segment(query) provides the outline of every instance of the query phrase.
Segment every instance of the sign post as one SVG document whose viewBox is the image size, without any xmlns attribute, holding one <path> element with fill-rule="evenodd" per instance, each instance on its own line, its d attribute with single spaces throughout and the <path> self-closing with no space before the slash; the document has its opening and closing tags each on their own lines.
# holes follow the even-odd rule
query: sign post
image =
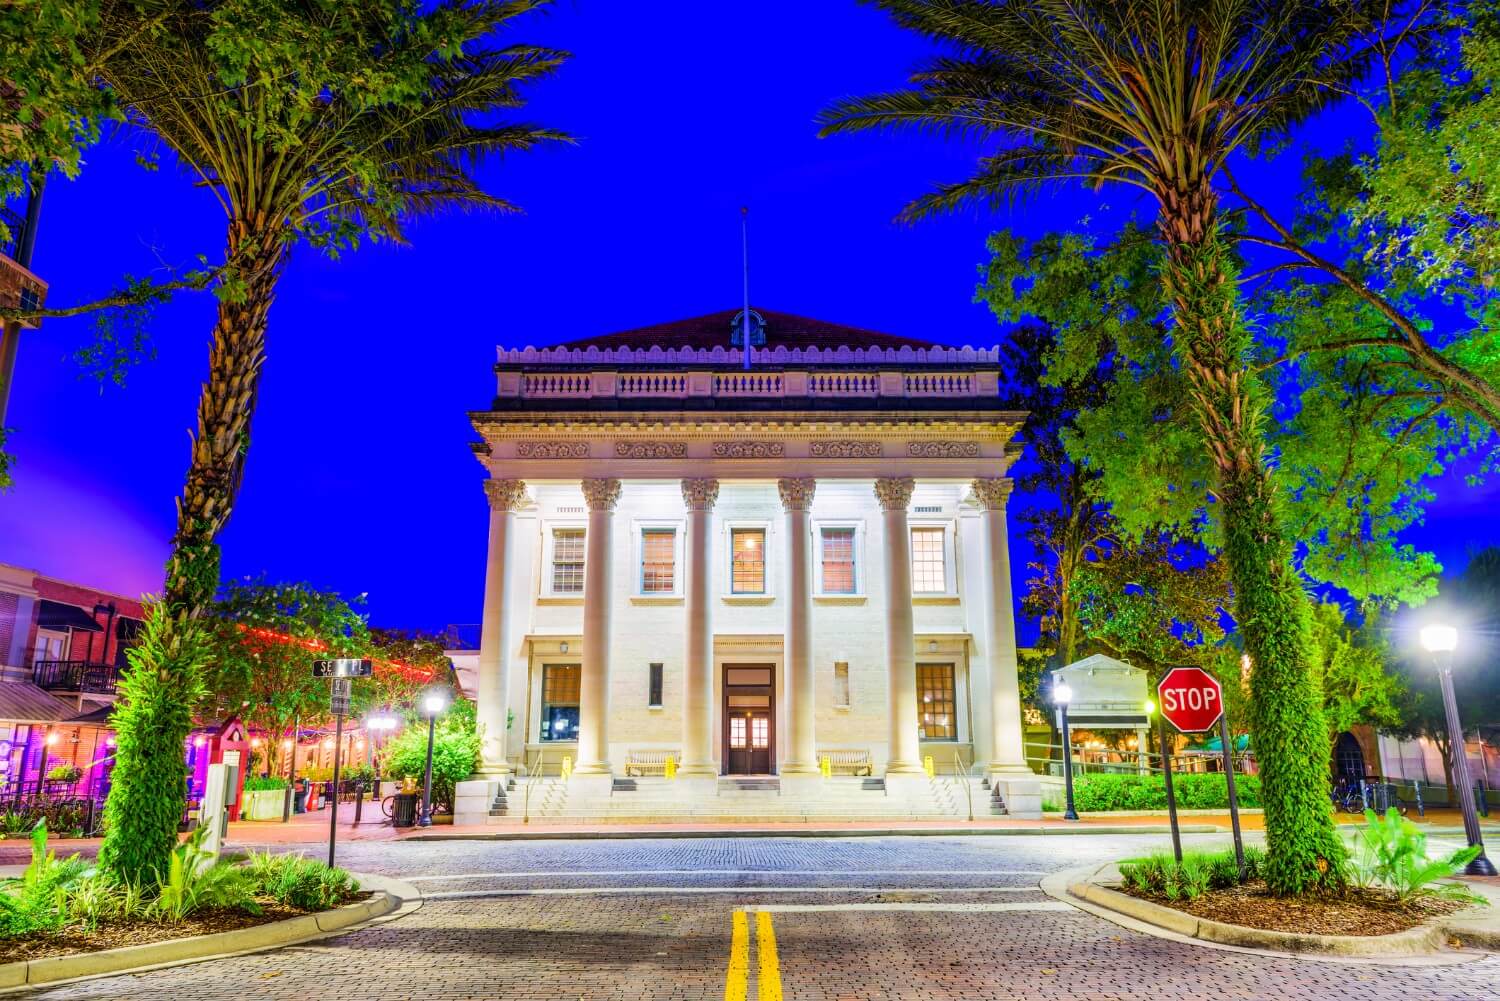
<svg viewBox="0 0 1500 1001">
<path fill-rule="evenodd" d="M 1182 860 L 1182 849 L 1173 782 L 1171 753 L 1169 745 L 1166 720 L 1164 716 L 1158 719 L 1158 733 L 1164 773 L 1164 782 L 1169 815 L 1169 823 L 1175 860 L 1180 864 Z"/>
<path fill-rule="evenodd" d="M 1238 870 L 1242 880 L 1244 875 L 1243 848 L 1233 770 L 1233 753 L 1227 719 L 1224 715 L 1223 692 L 1219 681 L 1203 669 L 1195 667 L 1179 667 L 1171 670 L 1164 677 L 1158 687 L 1162 718 L 1184 733 L 1200 733 L 1210 731 L 1217 722 L 1220 727 L 1228 799 Z M 1170 774 L 1168 772 L 1169 808 L 1173 814 L 1174 849 L 1178 849 L 1176 829 L 1175 806 L 1170 804 Z M 1164 757 L 1166 744 L 1163 738 Z"/>
<path fill-rule="evenodd" d="M 313 666 L 313 678 L 330 678 L 330 710 L 336 721 L 335 741 L 330 802 L 330 823 L 328 865 L 333 868 L 335 862 L 343 720 L 350 708 L 352 677 L 369 677 L 374 670 L 370 659 L 341 658 L 337 659 L 314 661 Z"/>
</svg>

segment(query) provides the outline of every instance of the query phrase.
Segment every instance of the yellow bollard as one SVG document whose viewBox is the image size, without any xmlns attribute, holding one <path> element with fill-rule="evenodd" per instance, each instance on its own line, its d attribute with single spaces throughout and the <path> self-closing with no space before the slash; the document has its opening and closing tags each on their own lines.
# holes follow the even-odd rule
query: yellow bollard
<svg viewBox="0 0 1500 1001">
<path fill-rule="evenodd" d="M 562 778 L 566 780 L 570 778 L 572 770 L 572 760 L 571 756 L 564 756 L 562 760 L 561 773 Z"/>
<path fill-rule="evenodd" d="M 666 779 L 675 779 L 677 768 L 675 758 L 669 755 L 665 760 L 664 772 Z"/>
<path fill-rule="evenodd" d="M 932 755 L 926 755 L 923 760 L 923 768 L 929 780 L 935 776 L 935 769 L 934 760 Z"/>
<path fill-rule="evenodd" d="M 831 777 L 831 756 L 826 754 L 820 758 L 820 770 L 822 777 L 826 778 Z"/>
</svg>

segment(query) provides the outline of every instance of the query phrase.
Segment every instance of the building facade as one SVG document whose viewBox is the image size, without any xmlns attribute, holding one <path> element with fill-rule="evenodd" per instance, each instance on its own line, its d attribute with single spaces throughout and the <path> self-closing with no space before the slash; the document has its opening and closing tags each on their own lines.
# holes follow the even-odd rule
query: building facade
<svg viewBox="0 0 1500 1001">
<path fill-rule="evenodd" d="M 999 351 L 951 348 L 774 313 L 752 312 L 749 366 L 740 337 L 745 317 L 733 311 L 546 349 L 501 350 L 494 405 L 472 416 L 491 514 L 477 685 L 485 779 L 502 787 L 513 769 L 532 776 L 568 768 L 574 788 L 645 772 L 666 761 L 683 783 L 729 776 L 778 776 L 781 783 L 816 781 L 837 762 L 895 783 L 927 781 L 934 770 L 985 773 L 1029 806 L 1036 789 L 1023 755 L 1006 513 L 1022 415 L 1001 408 Z"/>
</svg>

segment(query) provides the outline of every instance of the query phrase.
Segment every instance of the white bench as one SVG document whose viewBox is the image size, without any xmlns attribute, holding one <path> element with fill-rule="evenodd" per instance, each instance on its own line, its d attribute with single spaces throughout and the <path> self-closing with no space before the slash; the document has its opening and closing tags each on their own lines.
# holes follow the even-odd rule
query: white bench
<svg viewBox="0 0 1500 1001">
<path fill-rule="evenodd" d="M 819 751 L 819 760 L 828 759 L 831 772 L 858 776 L 871 776 L 873 772 L 873 765 L 870 752 L 866 749 L 827 749 Z"/>
<path fill-rule="evenodd" d="M 677 761 L 680 755 L 674 750 L 632 750 L 628 752 L 625 764 L 625 776 L 665 775 L 668 760 Z"/>
</svg>

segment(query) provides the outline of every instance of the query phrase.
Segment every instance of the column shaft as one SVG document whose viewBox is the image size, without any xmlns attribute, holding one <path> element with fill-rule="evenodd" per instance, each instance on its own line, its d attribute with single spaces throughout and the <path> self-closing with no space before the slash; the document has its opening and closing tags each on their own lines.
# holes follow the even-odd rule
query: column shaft
<svg viewBox="0 0 1500 1001">
<path fill-rule="evenodd" d="M 1023 738 L 1008 541 L 1006 506 L 1012 485 L 1010 479 L 980 479 L 973 482 L 974 493 L 984 506 L 982 521 L 986 557 L 985 570 L 987 615 L 986 654 L 990 684 L 990 759 L 988 770 L 992 773 L 1032 773 L 1024 758 Z"/>
<path fill-rule="evenodd" d="M 678 775 L 703 777 L 716 775 L 712 753 L 713 690 L 712 563 L 712 511 L 719 489 L 718 481 L 711 479 L 688 479 L 681 482 L 687 510 L 687 529 L 685 543 L 685 633 L 682 761 Z"/>
<path fill-rule="evenodd" d="M 508 610 L 510 570 L 513 562 L 515 509 L 525 502 L 525 483 L 511 479 L 490 479 L 485 485 L 491 510 L 482 614 L 477 684 L 477 720 L 482 734 L 480 775 L 502 775 L 509 771 L 507 741 L 509 674 L 511 654 Z"/>
<path fill-rule="evenodd" d="M 782 479 L 778 484 L 784 508 L 787 560 L 787 612 L 784 654 L 786 688 L 787 726 L 786 755 L 781 767 L 783 775 L 813 774 L 817 773 L 815 715 L 816 711 L 815 680 L 812 653 L 812 596 L 809 512 L 815 489 L 814 479 Z"/>
<path fill-rule="evenodd" d="M 578 756 L 573 772 L 585 775 L 610 774 L 608 735 L 613 576 L 612 571 L 612 536 L 614 509 L 622 489 L 617 479 L 591 479 L 583 481 L 583 490 L 589 509 L 585 554 L 583 623 Z"/>
<path fill-rule="evenodd" d="M 890 726 L 888 773 L 915 773 L 921 771 L 918 735 L 918 711 L 915 670 L 915 648 L 909 530 L 907 509 L 914 486 L 911 478 L 883 478 L 876 481 L 876 492 L 884 509 L 884 540 L 887 602 L 886 621 Z"/>
</svg>

